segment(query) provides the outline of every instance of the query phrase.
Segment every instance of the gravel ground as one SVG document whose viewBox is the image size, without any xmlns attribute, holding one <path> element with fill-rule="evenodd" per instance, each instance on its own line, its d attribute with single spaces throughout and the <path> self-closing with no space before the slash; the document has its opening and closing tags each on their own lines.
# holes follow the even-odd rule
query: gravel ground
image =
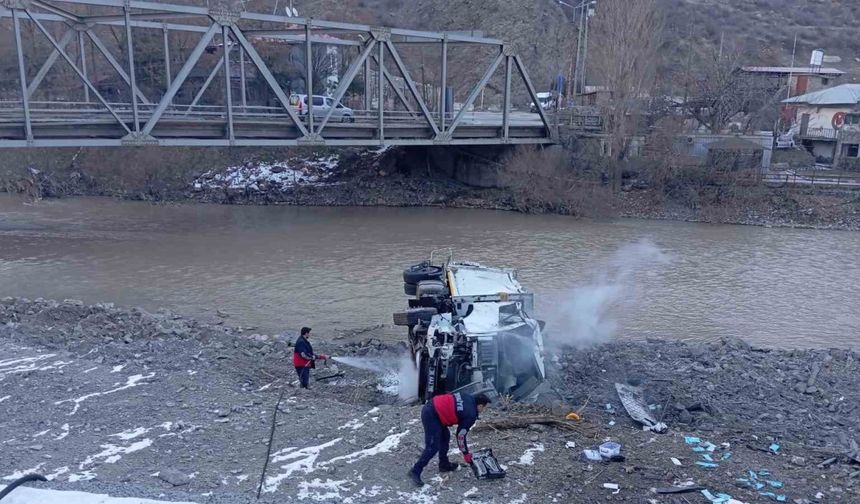
<svg viewBox="0 0 860 504">
<path fill-rule="evenodd" d="M 536 405 L 497 402 L 471 436 L 475 447 L 492 447 L 509 474 L 503 481 L 478 482 L 467 469 L 441 477 L 432 463 L 425 474 L 426 487 L 415 490 L 404 476 L 423 446 L 418 406 L 404 405 L 388 392 L 394 375 L 344 367 L 318 368 L 317 377 L 344 371 L 345 377 L 312 383 L 311 392 L 294 389 L 289 344 L 294 335 L 247 335 L 223 325 L 206 324 L 164 311 L 155 314 L 103 305 L 6 298 L 0 301 L 0 484 L 30 470 L 50 477 L 50 483 L 30 486 L 199 503 L 242 503 L 255 501 L 275 404 L 284 390 L 262 502 L 411 503 L 543 503 L 560 502 L 709 503 L 701 492 L 665 496 L 651 489 L 692 482 L 714 494 L 729 493 L 739 502 L 839 502 L 860 502 L 860 466 L 847 455 L 860 432 L 860 355 L 846 350 L 778 351 L 753 348 L 736 339 L 703 347 L 663 341 L 608 344 L 586 350 L 554 352 L 550 380 Z M 627 417 L 614 391 L 614 382 L 641 384 L 655 413 L 671 426 L 666 434 L 647 433 Z M 317 351 L 340 356 L 366 357 L 395 369 L 403 348 L 370 340 L 316 342 Z M 625 462 L 589 463 L 581 460 L 581 449 L 595 447 L 607 439 L 623 443 Z M 559 422 L 569 411 L 581 408 L 583 420 L 558 426 L 534 423 L 535 414 Z M 619 492 L 603 487 L 606 483 L 618 484 Z M 497 423 L 515 421 L 522 429 Z M 711 469 L 695 462 L 715 463 Z"/>
</svg>

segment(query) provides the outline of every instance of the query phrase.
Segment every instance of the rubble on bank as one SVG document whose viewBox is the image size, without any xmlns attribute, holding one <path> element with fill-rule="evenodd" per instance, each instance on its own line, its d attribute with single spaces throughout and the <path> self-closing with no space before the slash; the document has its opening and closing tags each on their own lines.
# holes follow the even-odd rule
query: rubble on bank
<svg viewBox="0 0 860 504">
<path fill-rule="evenodd" d="M 476 481 L 469 470 L 440 475 L 432 463 L 425 473 L 426 488 L 414 489 L 404 474 L 423 446 L 418 406 L 406 405 L 380 390 L 381 376 L 362 369 L 339 367 L 345 377 L 313 382 L 311 392 L 294 389 L 290 344 L 295 334 L 245 334 L 221 324 L 208 324 L 163 310 L 157 313 L 77 302 L 5 298 L 0 301 L 0 400 L 5 414 L 0 419 L 0 484 L 26 472 L 40 472 L 52 481 L 34 487 L 197 503 L 252 503 L 263 465 L 274 404 L 284 390 L 262 502 L 401 503 L 477 503 L 627 502 L 631 503 L 786 502 L 790 503 L 857 502 L 860 497 L 860 465 L 855 442 L 860 436 L 860 353 L 848 350 L 776 350 L 752 347 L 734 338 L 703 345 L 674 341 L 614 342 L 583 350 L 554 351 L 549 380 L 536 405 L 496 401 L 471 437 L 474 448 L 491 447 L 508 472 L 502 481 Z M 396 363 L 404 346 L 377 339 L 372 328 L 336 341 L 314 341 L 318 352 Z M 665 435 L 646 431 L 627 416 L 616 391 L 616 382 L 642 387 L 652 415 L 670 426 Z M 597 448 L 607 440 L 620 443 L 623 462 L 583 461 L 582 450 Z M 314 376 L 328 377 L 336 370 L 320 366 Z M 578 412 L 582 420 L 565 420 L 570 412 Z"/>
</svg>

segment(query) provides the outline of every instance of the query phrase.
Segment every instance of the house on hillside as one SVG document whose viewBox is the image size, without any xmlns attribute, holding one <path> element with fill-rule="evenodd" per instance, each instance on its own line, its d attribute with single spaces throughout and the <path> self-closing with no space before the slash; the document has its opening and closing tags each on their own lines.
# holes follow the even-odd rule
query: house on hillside
<svg viewBox="0 0 860 504">
<path fill-rule="evenodd" d="M 774 90 L 783 89 L 788 82 L 789 88 L 789 97 L 794 97 L 833 86 L 839 78 L 846 74 L 842 71 L 835 68 L 809 67 L 765 67 L 750 66 L 741 68 L 740 72 L 753 78 L 757 78 L 771 83 Z"/>
<path fill-rule="evenodd" d="M 855 125 L 860 123 L 860 84 L 845 84 L 793 97 L 782 102 L 793 109 L 794 125 L 793 129 L 800 141 L 816 158 L 819 162 L 834 163 L 840 156 L 857 157 L 857 151 L 855 147 L 860 141 L 852 143 L 855 138 L 851 133 Z"/>
</svg>

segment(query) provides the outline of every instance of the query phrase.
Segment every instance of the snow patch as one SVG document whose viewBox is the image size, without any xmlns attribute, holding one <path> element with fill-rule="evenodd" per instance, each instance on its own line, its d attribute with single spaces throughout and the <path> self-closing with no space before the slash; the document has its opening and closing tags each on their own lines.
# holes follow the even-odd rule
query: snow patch
<svg viewBox="0 0 860 504">
<path fill-rule="evenodd" d="M 337 438 L 321 445 L 302 448 L 297 450 L 295 447 L 286 448 L 272 454 L 271 459 L 271 464 L 292 460 L 293 462 L 280 466 L 282 471 L 277 475 L 266 478 L 263 488 L 264 492 L 272 492 L 276 491 L 281 482 L 297 472 L 308 474 L 315 470 L 315 464 L 322 451 L 340 442 L 343 438 Z"/>
<path fill-rule="evenodd" d="M 540 443 L 535 443 L 533 447 L 526 450 L 523 454 L 518 461 L 511 463 L 513 464 L 525 466 L 534 464 L 535 453 L 541 452 L 545 451 L 544 445 Z"/>
<path fill-rule="evenodd" d="M 91 398 L 110 394 L 135 387 L 142 384 L 148 384 L 143 380 L 147 380 L 155 376 L 154 372 L 145 376 L 143 375 L 134 375 L 129 377 L 124 385 L 118 387 L 104 392 L 98 392 L 85 395 L 78 398 L 58 401 L 53 404 L 58 405 L 70 402 L 74 402 L 74 408 L 69 414 L 70 416 L 75 414 L 78 410 L 81 403 Z"/>
<path fill-rule="evenodd" d="M 6 376 L 14 374 L 36 371 L 59 370 L 72 363 L 74 361 L 63 361 L 59 360 L 47 365 L 42 365 L 43 361 L 52 358 L 56 354 L 45 354 L 39 356 L 20 358 L 0 360 L 0 381 L 4 380 Z"/>
<path fill-rule="evenodd" d="M 45 475 L 45 476 L 48 481 L 52 481 L 58 477 L 59 476 L 65 474 L 69 472 L 69 470 L 68 466 L 65 466 L 58 468 L 53 472 L 49 474 Z"/>
<path fill-rule="evenodd" d="M 68 423 L 61 425 L 61 431 L 62 431 L 58 436 L 54 437 L 54 440 L 61 440 L 68 436 L 70 432 L 70 427 Z"/>
<path fill-rule="evenodd" d="M 146 428 L 142 427 L 137 428 L 110 435 L 109 437 L 115 437 L 119 438 L 123 440 L 130 440 L 145 434 L 150 430 Z"/>
<path fill-rule="evenodd" d="M 126 366 L 127 365 L 118 365 L 113 367 L 110 373 L 117 373 L 123 370 Z"/>
<path fill-rule="evenodd" d="M 401 492 L 397 492 L 402 502 L 407 502 L 417 504 L 433 504 L 437 502 L 438 496 L 430 493 L 432 490 L 432 485 L 425 485 L 422 489 L 411 493 Z"/>
<path fill-rule="evenodd" d="M 333 499 L 341 499 L 341 492 L 349 492 L 349 484 L 348 480 L 335 481 L 329 479 L 324 482 L 318 478 L 311 481 L 303 481 L 298 484 L 299 490 L 297 496 L 299 500 L 310 499 L 314 501 L 327 501 Z"/>
<path fill-rule="evenodd" d="M 82 481 L 88 481 L 92 480 L 96 478 L 96 474 L 92 471 L 86 470 L 79 473 L 71 474 L 68 479 L 68 482 L 72 483 Z"/>
<path fill-rule="evenodd" d="M 7 396 L 0 397 L 0 403 L 1 403 L 11 398 L 11 395 L 5 395 Z"/>
<path fill-rule="evenodd" d="M 346 455 L 333 458 L 319 465 L 326 466 L 338 461 L 344 460 L 348 465 L 368 457 L 384 453 L 389 453 L 399 446 L 401 439 L 411 431 L 407 430 L 406 431 L 388 436 L 381 442 L 369 448 L 365 449 Z"/>
<path fill-rule="evenodd" d="M 3 480 L 12 481 L 16 480 L 28 474 L 36 473 L 45 465 L 44 461 L 31 468 L 13 472 L 13 473 L 2 478 Z"/>
<path fill-rule="evenodd" d="M 86 374 L 99 368 L 98 367 L 97 365 L 96 367 L 94 367 L 87 369 L 82 372 L 82 374 Z"/>
<path fill-rule="evenodd" d="M 312 185 L 316 186 L 325 185 L 325 181 L 337 167 L 340 159 L 338 154 L 280 161 L 271 163 L 261 162 L 261 163 L 230 167 L 223 173 L 217 173 L 213 171 L 206 172 L 194 181 L 191 186 L 196 190 L 223 188 L 228 189 L 245 189 L 257 191 L 272 187 L 282 190 L 301 185 Z"/>
<path fill-rule="evenodd" d="M 87 466 L 93 464 L 102 458 L 105 464 L 112 464 L 118 461 L 125 455 L 142 450 L 152 445 L 152 440 L 147 438 L 125 447 L 109 444 L 101 445 L 103 451 L 93 455 L 89 456 L 79 465 L 79 469 L 83 469 Z"/>
<path fill-rule="evenodd" d="M 339 427 L 338 426 L 338 430 L 342 430 L 346 429 L 357 430 L 366 425 L 357 418 L 351 420 L 345 424 Z"/>
<path fill-rule="evenodd" d="M 176 502 L 160 501 L 138 498 L 128 498 L 112 497 L 108 495 L 73 491 L 64 491 L 19 487 L 3 499 L 3 504 L 125 504 L 195 504 L 191 502 Z M 0 490 L 6 487 L 0 485 Z"/>
<path fill-rule="evenodd" d="M 32 438 L 37 438 L 45 435 L 49 433 L 50 431 L 50 429 L 49 429 L 42 431 L 34 434 L 33 433 Z"/>
</svg>

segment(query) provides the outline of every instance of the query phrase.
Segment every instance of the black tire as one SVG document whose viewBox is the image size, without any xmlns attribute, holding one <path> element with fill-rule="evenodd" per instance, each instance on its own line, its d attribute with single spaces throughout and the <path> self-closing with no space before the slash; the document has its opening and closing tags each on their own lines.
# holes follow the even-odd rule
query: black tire
<svg viewBox="0 0 860 504">
<path fill-rule="evenodd" d="M 415 284 L 408 283 L 404 283 L 404 293 L 407 295 L 412 296 L 416 296 L 417 294 L 417 285 Z"/>
<path fill-rule="evenodd" d="M 445 284 L 440 280 L 426 280 L 419 282 L 415 289 L 415 295 L 418 297 L 432 297 L 443 296 L 446 292 Z"/>
<path fill-rule="evenodd" d="M 394 324 L 398 326 L 416 326 L 420 321 L 429 322 L 438 312 L 436 308 L 429 308 L 423 307 L 421 308 L 411 308 L 405 311 L 394 313 L 393 318 Z"/>
<path fill-rule="evenodd" d="M 414 265 L 404 270 L 403 275 L 404 282 L 410 284 L 417 284 L 422 281 L 427 280 L 433 280 L 440 279 L 444 273 L 442 267 L 437 266 L 433 266 L 426 262 L 420 264 Z"/>
</svg>

